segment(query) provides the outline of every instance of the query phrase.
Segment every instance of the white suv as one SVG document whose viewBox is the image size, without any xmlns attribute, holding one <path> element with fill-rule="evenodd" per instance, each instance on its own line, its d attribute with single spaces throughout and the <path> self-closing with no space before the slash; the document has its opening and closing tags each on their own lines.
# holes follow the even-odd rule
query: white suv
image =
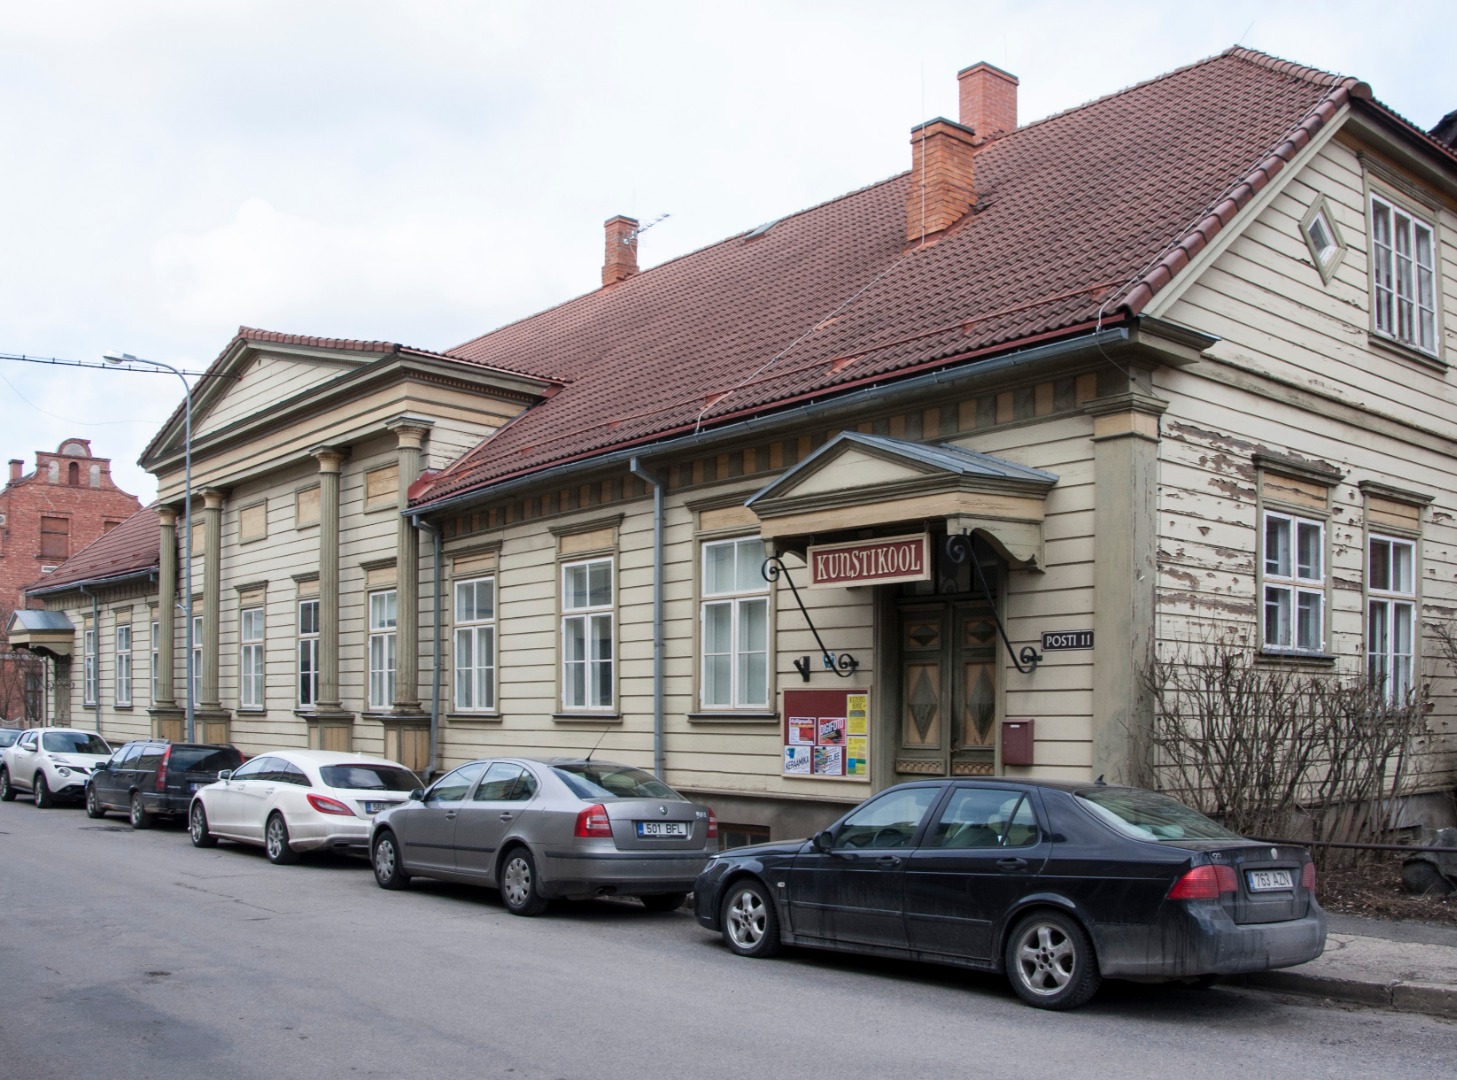
<svg viewBox="0 0 1457 1080">
<path fill-rule="evenodd" d="M 112 753 L 109 744 L 96 732 L 70 728 L 45 727 L 27 730 L 0 754 L 0 800 L 12 801 L 19 792 L 30 792 L 37 808 L 48 808 L 60 799 L 79 799 L 83 796 L 87 777 Z"/>
</svg>

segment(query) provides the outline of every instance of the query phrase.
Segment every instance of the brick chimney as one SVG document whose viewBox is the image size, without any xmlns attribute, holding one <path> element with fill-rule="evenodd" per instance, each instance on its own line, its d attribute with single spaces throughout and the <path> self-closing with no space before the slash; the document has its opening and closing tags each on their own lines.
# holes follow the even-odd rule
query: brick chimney
<svg viewBox="0 0 1457 1080">
<path fill-rule="evenodd" d="M 603 286 L 614 284 L 638 273 L 636 231 L 640 225 L 636 219 L 620 215 L 605 221 L 605 255 L 602 273 Z"/>
<path fill-rule="evenodd" d="M 933 237 L 958 221 L 974 206 L 976 199 L 973 168 L 973 143 L 975 132 L 970 128 L 938 117 L 912 129 L 911 143 L 913 154 L 911 176 L 907 191 L 907 241 L 912 243 Z"/>
<path fill-rule="evenodd" d="M 985 62 L 979 62 L 958 73 L 960 93 L 960 121 L 962 125 L 972 128 L 983 141 L 1014 131 L 1017 127 L 1017 96 L 1019 81 L 1016 77 Z"/>
<path fill-rule="evenodd" d="M 13 484 L 20 482 L 23 478 L 24 461 L 21 459 L 9 459 L 9 482 Z"/>
</svg>

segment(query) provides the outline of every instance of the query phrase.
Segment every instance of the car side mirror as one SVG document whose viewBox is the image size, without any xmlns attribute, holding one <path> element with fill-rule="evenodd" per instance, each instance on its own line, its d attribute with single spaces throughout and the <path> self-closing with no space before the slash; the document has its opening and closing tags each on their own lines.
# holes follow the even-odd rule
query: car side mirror
<svg viewBox="0 0 1457 1080">
<path fill-rule="evenodd" d="M 424 789 L 416 787 L 408 792 L 407 800 L 424 802 Z"/>
<path fill-rule="evenodd" d="M 218 780 L 223 781 L 230 779 L 233 774 L 233 770 L 225 769 L 220 771 L 217 775 Z"/>
<path fill-rule="evenodd" d="M 815 834 L 812 840 L 812 845 L 815 850 L 821 852 L 827 852 L 831 850 L 833 846 L 834 836 L 833 832 L 827 829 Z"/>
</svg>

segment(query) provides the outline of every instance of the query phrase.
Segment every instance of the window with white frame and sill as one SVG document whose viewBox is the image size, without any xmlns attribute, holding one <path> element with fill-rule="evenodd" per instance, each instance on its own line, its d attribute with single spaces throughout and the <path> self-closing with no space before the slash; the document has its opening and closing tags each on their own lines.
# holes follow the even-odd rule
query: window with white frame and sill
<svg viewBox="0 0 1457 1080">
<path fill-rule="evenodd" d="M 189 645 L 192 660 L 190 698 L 195 708 L 201 704 L 201 689 L 204 642 L 203 625 L 203 615 L 194 615 L 192 619 L 191 635 Z"/>
<path fill-rule="evenodd" d="M 1416 544 L 1410 540 L 1372 534 L 1368 542 L 1367 607 L 1367 669 L 1370 679 L 1393 704 L 1405 703 L 1413 692 L 1416 626 Z"/>
<path fill-rule="evenodd" d="M 397 592 L 393 589 L 369 593 L 368 599 L 368 704 L 371 709 L 386 709 L 393 704 L 396 690 L 397 606 Z"/>
<path fill-rule="evenodd" d="M 83 705 L 94 706 L 98 701 L 98 660 L 97 651 L 98 645 L 97 632 L 93 627 L 85 630 L 83 634 Z"/>
<path fill-rule="evenodd" d="M 1325 647 L 1325 522 L 1276 511 L 1265 511 L 1263 578 L 1263 646 L 1268 651 L 1322 653 Z"/>
<path fill-rule="evenodd" d="M 1433 226 L 1398 204 L 1374 193 L 1370 199 L 1373 326 L 1379 334 L 1433 356 L 1438 355 L 1436 240 Z"/>
<path fill-rule="evenodd" d="M 769 702 L 768 651 L 769 637 L 769 584 L 763 576 L 764 546 L 758 537 L 704 543 L 702 550 L 701 642 L 701 705 L 704 710 L 767 709 Z"/>
<path fill-rule="evenodd" d="M 562 565 L 561 653 L 562 657 L 562 704 L 564 711 L 609 710 L 614 706 L 614 612 L 613 558 L 603 558 Z"/>
<path fill-rule="evenodd" d="M 298 602 L 298 625 L 297 629 L 298 661 L 297 670 L 298 682 L 297 705 L 305 708 L 314 706 L 318 700 L 319 642 L 319 601 L 315 599 L 303 599 Z"/>
<path fill-rule="evenodd" d="M 265 702 L 264 632 L 264 610 L 261 606 L 243 609 L 240 614 L 239 707 L 245 709 L 263 709 Z"/>
<path fill-rule="evenodd" d="M 132 706 L 132 627 L 128 624 L 117 625 L 115 632 L 115 705 L 122 707 Z"/>
<path fill-rule="evenodd" d="M 496 621 L 494 577 L 487 576 L 456 582 L 454 588 L 454 648 L 455 690 L 454 707 L 461 712 L 491 712 L 496 706 Z"/>
</svg>

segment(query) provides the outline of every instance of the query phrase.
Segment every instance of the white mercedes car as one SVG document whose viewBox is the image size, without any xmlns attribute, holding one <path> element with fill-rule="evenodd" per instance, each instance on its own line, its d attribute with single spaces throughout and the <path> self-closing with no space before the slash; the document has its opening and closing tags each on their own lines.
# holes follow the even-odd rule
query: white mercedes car
<svg viewBox="0 0 1457 1080">
<path fill-rule="evenodd" d="M 255 756 L 236 770 L 220 772 L 218 781 L 198 789 L 189 806 L 189 831 L 193 845 L 208 848 L 221 839 L 262 846 L 269 860 L 277 864 L 295 863 L 299 854 L 323 849 L 362 854 L 367 851 L 372 819 L 383 809 L 405 802 L 410 791 L 423 785 L 417 775 L 399 763 L 362 754 L 313 750 L 276 750 Z"/>
<path fill-rule="evenodd" d="M 13 801 L 19 793 L 30 793 L 37 808 L 49 808 L 59 800 L 81 800 L 88 777 L 112 752 L 110 745 L 97 732 L 63 727 L 43 727 L 26 730 L 0 753 L 0 800 Z"/>
</svg>

